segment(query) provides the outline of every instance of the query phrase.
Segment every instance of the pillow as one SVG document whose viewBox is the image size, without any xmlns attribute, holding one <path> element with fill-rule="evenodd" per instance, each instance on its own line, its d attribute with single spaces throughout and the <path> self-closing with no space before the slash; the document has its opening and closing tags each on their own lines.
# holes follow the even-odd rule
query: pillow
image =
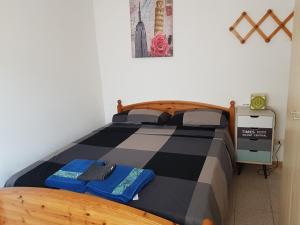
<svg viewBox="0 0 300 225">
<path fill-rule="evenodd" d="M 112 121 L 115 123 L 124 123 L 145 124 L 157 124 L 162 125 L 164 124 L 170 119 L 171 115 L 165 112 L 160 111 L 156 110 L 146 109 L 132 109 L 134 110 L 126 111 L 122 112 L 114 115 Z"/>
<path fill-rule="evenodd" d="M 199 110 L 182 111 L 176 112 L 174 116 L 172 117 L 168 123 L 168 125 L 182 126 L 193 127 L 224 127 L 228 126 L 228 113 L 221 110 L 201 109 L 197 109 Z"/>
</svg>

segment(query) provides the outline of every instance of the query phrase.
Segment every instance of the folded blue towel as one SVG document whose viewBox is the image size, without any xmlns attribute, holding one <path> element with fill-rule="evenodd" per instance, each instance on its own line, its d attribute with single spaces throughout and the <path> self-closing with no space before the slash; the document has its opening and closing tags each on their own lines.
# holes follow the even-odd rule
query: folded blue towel
<svg viewBox="0 0 300 225">
<path fill-rule="evenodd" d="M 109 177 L 102 181 L 92 181 L 88 182 L 87 187 L 87 191 L 98 196 L 121 202 L 126 203 L 132 200 L 135 195 L 147 184 L 154 179 L 155 175 L 152 170 L 141 169 L 125 166 L 117 165 L 115 169 Z"/>
<path fill-rule="evenodd" d="M 87 181 L 84 181 L 77 179 L 79 176 L 89 169 L 91 165 L 97 162 L 98 163 L 104 165 L 104 161 L 89 160 L 85 160 L 77 159 L 72 161 L 63 167 L 58 171 L 46 179 L 45 184 L 46 186 L 56 188 L 68 190 L 82 193 L 86 191 L 86 187 Z"/>
</svg>

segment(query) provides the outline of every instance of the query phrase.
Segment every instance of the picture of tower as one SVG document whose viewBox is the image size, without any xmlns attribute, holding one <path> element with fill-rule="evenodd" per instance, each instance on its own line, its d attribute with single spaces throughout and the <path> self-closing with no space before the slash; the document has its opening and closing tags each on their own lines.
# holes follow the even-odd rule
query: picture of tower
<svg viewBox="0 0 300 225">
<path fill-rule="evenodd" d="M 148 57 L 147 37 L 145 26 L 141 18 L 141 13 L 140 2 L 139 4 L 139 12 L 138 10 L 139 21 L 136 26 L 135 37 L 135 57 L 137 58 Z"/>
<path fill-rule="evenodd" d="M 155 20 L 154 33 L 155 34 L 159 32 L 163 33 L 164 29 L 164 1 L 162 0 L 156 0 L 155 16 Z"/>
<path fill-rule="evenodd" d="M 130 24 L 131 30 L 130 34 L 131 40 L 131 50 L 133 59 L 134 58 L 161 57 L 172 57 L 174 52 L 173 39 L 174 41 L 173 32 L 173 0 L 129 0 L 130 20 Z"/>
</svg>

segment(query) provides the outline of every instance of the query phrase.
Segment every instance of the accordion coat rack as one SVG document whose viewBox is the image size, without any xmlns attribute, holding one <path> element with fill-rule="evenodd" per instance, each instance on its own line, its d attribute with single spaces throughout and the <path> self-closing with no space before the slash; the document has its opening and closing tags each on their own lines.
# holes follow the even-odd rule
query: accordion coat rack
<svg viewBox="0 0 300 225">
<path fill-rule="evenodd" d="M 273 11 L 273 10 L 269 9 L 264 16 L 260 19 L 258 23 L 255 23 L 253 19 L 249 16 L 247 12 L 243 12 L 236 22 L 231 26 L 229 30 L 237 37 L 242 44 L 245 44 L 246 42 L 252 35 L 255 31 L 264 39 L 266 43 L 269 43 L 279 31 L 283 30 L 290 39 L 292 40 L 292 33 L 286 26 L 289 21 L 294 17 L 294 12 L 291 13 L 285 20 L 281 21 L 278 17 Z M 275 22 L 278 26 L 269 36 L 262 30 L 260 26 L 266 21 L 270 16 Z M 236 29 L 243 20 L 246 20 L 252 27 L 252 28 L 243 38 L 240 34 Z"/>
</svg>

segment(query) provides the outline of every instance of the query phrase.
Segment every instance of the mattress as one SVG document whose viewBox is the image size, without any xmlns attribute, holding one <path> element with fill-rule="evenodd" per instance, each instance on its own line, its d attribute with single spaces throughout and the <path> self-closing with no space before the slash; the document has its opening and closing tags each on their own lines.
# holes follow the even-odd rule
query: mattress
<svg viewBox="0 0 300 225">
<path fill-rule="evenodd" d="M 44 183 L 47 178 L 73 159 L 109 160 L 118 164 L 154 170 L 156 178 L 138 194 L 138 200 L 131 201 L 128 205 L 154 214 L 173 221 L 179 224 L 194 225 L 199 225 L 204 218 L 211 218 L 217 225 L 221 225 L 224 220 L 228 203 L 228 187 L 232 177 L 234 161 L 234 147 L 227 128 L 200 128 L 168 126 L 125 124 L 113 123 L 95 131 L 75 142 L 67 148 L 55 154 L 37 162 L 14 175 L 6 183 L 5 187 L 45 187 Z"/>
</svg>

